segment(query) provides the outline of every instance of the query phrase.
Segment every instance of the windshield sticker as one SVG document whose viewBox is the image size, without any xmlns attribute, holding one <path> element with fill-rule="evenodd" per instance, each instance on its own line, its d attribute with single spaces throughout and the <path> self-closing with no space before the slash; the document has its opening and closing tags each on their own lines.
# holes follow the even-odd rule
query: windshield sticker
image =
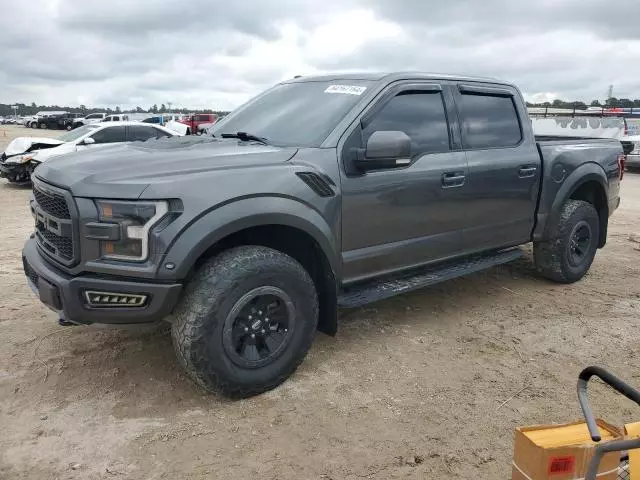
<svg viewBox="0 0 640 480">
<path fill-rule="evenodd" d="M 361 95 L 367 88 L 362 86 L 344 85 L 331 85 L 323 92 L 328 93 L 335 93 L 355 95 Z"/>
</svg>

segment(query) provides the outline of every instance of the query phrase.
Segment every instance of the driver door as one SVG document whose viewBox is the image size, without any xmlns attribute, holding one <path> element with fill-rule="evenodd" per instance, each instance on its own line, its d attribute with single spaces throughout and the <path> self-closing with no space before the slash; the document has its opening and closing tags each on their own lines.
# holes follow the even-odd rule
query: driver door
<svg viewBox="0 0 640 480">
<path fill-rule="evenodd" d="M 341 150 L 344 169 L 341 180 L 342 194 L 342 231 L 343 273 L 346 283 L 441 260 L 459 255 L 462 248 L 462 231 L 465 226 L 466 179 L 468 172 L 466 156 L 459 148 L 459 132 L 451 95 L 445 84 L 412 82 L 401 85 L 394 85 L 381 94 L 375 104 L 364 114 L 348 137 Z M 411 157 L 392 168 L 362 172 L 353 169 L 353 152 L 364 150 L 370 136 L 377 131 L 404 132 L 411 140 Z"/>
</svg>

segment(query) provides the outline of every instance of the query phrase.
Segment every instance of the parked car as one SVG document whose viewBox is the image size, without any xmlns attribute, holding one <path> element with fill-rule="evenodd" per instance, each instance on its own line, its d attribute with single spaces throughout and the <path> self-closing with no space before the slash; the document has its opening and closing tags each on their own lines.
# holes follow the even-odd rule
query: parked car
<svg viewBox="0 0 640 480">
<path fill-rule="evenodd" d="M 627 148 L 625 166 L 630 170 L 635 170 L 640 169 L 640 135 L 636 135 L 634 136 L 629 136 L 624 138 L 626 139 L 622 142 Z"/>
<path fill-rule="evenodd" d="M 196 134 L 199 130 L 199 126 L 202 124 L 209 124 L 211 125 L 215 123 L 217 119 L 217 114 L 195 114 L 191 115 L 183 116 L 179 121 L 184 124 L 188 126 L 187 135 L 192 134 Z"/>
<path fill-rule="evenodd" d="M 24 123 L 25 127 L 32 128 L 38 128 L 38 120 L 43 117 L 50 116 L 54 116 L 69 113 L 65 111 L 41 111 L 32 116 L 26 118 Z"/>
<path fill-rule="evenodd" d="M 56 138 L 19 137 L 10 142 L 0 159 L 0 177 L 6 178 L 12 183 L 26 183 L 30 181 L 31 175 L 35 168 L 42 163 L 54 157 L 88 149 L 94 150 L 117 143 L 147 140 L 151 138 L 175 137 L 177 133 L 161 126 L 154 126 L 137 122 L 111 122 L 107 123 L 95 123 L 78 128 L 63 134 Z"/>
<path fill-rule="evenodd" d="M 56 129 L 71 130 L 73 127 L 73 123 L 82 115 L 77 113 L 62 113 L 60 114 L 55 114 L 45 115 L 38 118 L 36 123 L 38 128 L 43 129 Z"/>
<path fill-rule="evenodd" d="M 103 112 L 97 113 L 92 113 L 82 117 L 76 119 L 73 123 L 71 128 L 77 128 L 81 126 L 99 122 L 103 121 L 107 115 L 107 114 Z"/>
<path fill-rule="evenodd" d="M 42 164 L 36 169 L 30 206 L 35 218 L 35 231 L 22 250 L 26 279 L 40 300 L 58 313 L 62 324 L 142 324 L 168 318 L 172 323 L 172 336 L 179 362 L 199 385 L 238 397 L 259 394 L 283 382 L 302 362 L 318 330 L 331 334 L 337 332 L 337 307 L 356 307 L 522 257 L 519 245 L 533 242 L 534 264 L 542 276 L 563 284 L 578 281 L 588 272 L 597 250 L 606 244 L 608 219 L 618 206 L 624 156 L 619 140 L 535 138 L 524 100 L 515 85 L 491 79 L 421 74 L 363 74 L 298 78 L 278 84 L 228 115 L 210 130 L 213 136 L 193 136 L 75 154 Z"/>
</svg>

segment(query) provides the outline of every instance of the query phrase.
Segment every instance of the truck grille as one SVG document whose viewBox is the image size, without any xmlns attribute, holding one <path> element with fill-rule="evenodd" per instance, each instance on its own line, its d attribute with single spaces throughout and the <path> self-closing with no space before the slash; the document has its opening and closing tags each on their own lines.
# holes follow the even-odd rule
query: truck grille
<svg viewBox="0 0 640 480">
<path fill-rule="evenodd" d="M 78 259 L 74 239 L 75 230 L 72 219 L 71 211 L 73 207 L 71 197 L 67 192 L 45 184 L 36 179 L 32 179 L 33 189 L 32 212 L 35 218 L 35 235 L 36 241 L 42 251 L 55 260 L 67 266 L 74 264 Z"/>
<path fill-rule="evenodd" d="M 73 260 L 73 243 L 72 238 L 59 236 L 45 229 L 43 224 L 38 224 L 36 227 L 36 236 L 41 238 L 39 243 L 53 255 L 57 255 L 67 260 Z"/>
<path fill-rule="evenodd" d="M 34 185 L 33 190 L 34 197 L 39 206 L 47 213 L 60 219 L 70 219 L 71 217 L 65 198 L 62 196 L 50 195 L 41 191 Z"/>
</svg>

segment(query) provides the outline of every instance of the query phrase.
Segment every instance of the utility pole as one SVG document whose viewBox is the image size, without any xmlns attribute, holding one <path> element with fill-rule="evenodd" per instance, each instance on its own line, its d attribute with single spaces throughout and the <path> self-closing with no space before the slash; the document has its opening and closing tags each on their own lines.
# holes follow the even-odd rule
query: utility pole
<svg viewBox="0 0 640 480">
<path fill-rule="evenodd" d="M 170 101 L 167 102 L 168 108 L 169 113 L 172 113 L 172 108 L 171 110 L 172 104 L 172 102 Z"/>
</svg>

